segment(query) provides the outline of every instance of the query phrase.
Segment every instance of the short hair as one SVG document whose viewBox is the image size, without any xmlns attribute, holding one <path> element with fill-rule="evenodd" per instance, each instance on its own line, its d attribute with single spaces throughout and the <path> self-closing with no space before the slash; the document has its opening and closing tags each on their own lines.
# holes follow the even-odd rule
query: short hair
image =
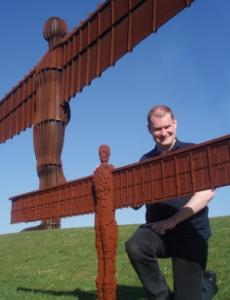
<svg viewBox="0 0 230 300">
<path fill-rule="evenodd" d="M 164 117 L 165 114 L 168 113 L 171 115 L 172 119 L 175 119 L 174 114 L 175 113 L 173 113 L 171 108 L 165 105 L 164 105 L 160 104 L 162 105 L 157 105 L 151 108 L 148 113 L 147 116 L 147 120 L 148 124 L 151 124 L 151 118 L 154 114 L 154 116 L 159 118 Z"/>
</svg>

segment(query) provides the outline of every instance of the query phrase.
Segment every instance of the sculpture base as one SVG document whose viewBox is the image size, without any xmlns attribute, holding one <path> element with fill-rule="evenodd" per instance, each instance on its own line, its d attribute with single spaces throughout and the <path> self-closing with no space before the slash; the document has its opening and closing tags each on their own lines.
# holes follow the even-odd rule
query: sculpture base
<svg viewBox="0 0 230 300">
<path fill-rule="evenodd" d="M 26 228 L 21 231 L 21 232 L 32 231 L 42 230 L 55 229 L 60 229 L 61 227 L 61 219 L 60 219 L 54 218 L 56 219 L 51 219 L 43 221 L 39 225 Z"/>
</svg>

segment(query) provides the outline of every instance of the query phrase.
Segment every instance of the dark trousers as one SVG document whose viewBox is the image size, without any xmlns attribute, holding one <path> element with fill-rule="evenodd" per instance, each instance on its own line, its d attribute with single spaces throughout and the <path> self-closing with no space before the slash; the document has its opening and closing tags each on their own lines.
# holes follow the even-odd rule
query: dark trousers
<svg viewBox="0 0 230 300">
<path fill-rule="evenodd" d="M 213 294 L 209 287 L 208 283 L 204 283 L 203 274 L 206 262 L 207 254 L 207 243 L 205 243 L 200 246 L 200 241 L 195 240 L 182 242 L 182 241 L 173 239 L 166 235 L 159 235 L 150 229 L 148 228 L 140 227 L 130 238 L 126 243 L 126 249 L 129 259 L 140 279 L 148 295 L 149 299 L 156 300 L 166 300 L 171 299 L 169 293 L 169 289 L 165 279 L 159 268 L 158 258 L 166 258 L 171 257 L 172 261 L 174 285 L 174 300 L 207 300 L 212 299 Z M 191 245 L 195 250 L 191 251 Z"/>
</svg>

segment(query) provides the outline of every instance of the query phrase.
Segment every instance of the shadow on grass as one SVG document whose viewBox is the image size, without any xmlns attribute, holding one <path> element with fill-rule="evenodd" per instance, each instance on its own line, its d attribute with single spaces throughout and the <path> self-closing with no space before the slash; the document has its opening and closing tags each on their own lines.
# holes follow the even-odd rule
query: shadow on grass
<svg viewBox="0 0 230 300">
<path fill-rule="evenodd" d="M 34 294 L 49 295 L 50 295 L 58 297 L 71 296 L 78 297 L 79 300 L 95 300 L 97 299 L 96 295 L 96 291 L 94 292 L 88 291 L 84 291 L 80 289 L 76 289 L 72 291 L 64 291 L 52 290 L 46 289 L 48 290 L 42 289 L 37 289 L 21 287 L 18 287 L 17 290 L 19 292 L 26 292 Z"/>
<path fill-rule="evenodd" d="M 120 300 L 147 300 L 146 295 L 143 288 L 141 287 L 132 286 L 122 285 L 118 285 L 117 288 L 117 298 Z"/>
<path fill-rule="evenodd" d="M 57 297 L 73 296 L 78 298 L 78 300 L 95 300 L 97 299 L 97 295 L 96 291 L 84 291 L 80 289 L 76 289 L 72 291 L 67 291 L 47 290 L 37 289 L 21 287 L 18 287 L 17 290 L 19 292 L 31 293 L 36 294 L 51 295 Z M 146 299 L 145 296 L 145 292 L 144 294 L 143 288 L 123 285 L 118 285 L 117 291 L 117 295 L 119 300 L 142 300 Z"/>
</svg>

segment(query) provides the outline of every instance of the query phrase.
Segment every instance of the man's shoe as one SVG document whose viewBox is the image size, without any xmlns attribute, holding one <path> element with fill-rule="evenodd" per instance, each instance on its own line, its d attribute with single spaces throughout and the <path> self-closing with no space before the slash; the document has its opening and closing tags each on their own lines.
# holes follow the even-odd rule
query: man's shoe
<svg viewBox="0 0 230 300">
<path fill-rule="evenodd" d="M 208 271 L 204 272 L 204 279 L 205 277 L 208 281 L 216 283 L 217 281 L 217 276 L 215 272 L 211 271 Z"/>
<path fill-rule="evenodd" d="M 169 291 L 169 300 L 174 300 L 174 293 L 171 291 Z"/>
<path fill-rule="evenodd" d="M 169 291 L 168 298 L 166 299 L 170 300 L 174 300 L 174 294 L 170 289 Z M 151 297 L 147 298 L 147 300 L 152 300 L 153 298 L 154 297 Z M 155 297 L 154 298 L 155 300 Z M 141 299 L 140 298 L 140 300 L 141 300 Z"/>
<path fill-rule="evenodd" d="M 205 271 L 203 275 L 204 289 L 205 289 L 210 292 L 213 296 L 218 292 L 217 277 L 216 273 L 212 271 L 206 271 L 206 273 Z"/>
</svg>

